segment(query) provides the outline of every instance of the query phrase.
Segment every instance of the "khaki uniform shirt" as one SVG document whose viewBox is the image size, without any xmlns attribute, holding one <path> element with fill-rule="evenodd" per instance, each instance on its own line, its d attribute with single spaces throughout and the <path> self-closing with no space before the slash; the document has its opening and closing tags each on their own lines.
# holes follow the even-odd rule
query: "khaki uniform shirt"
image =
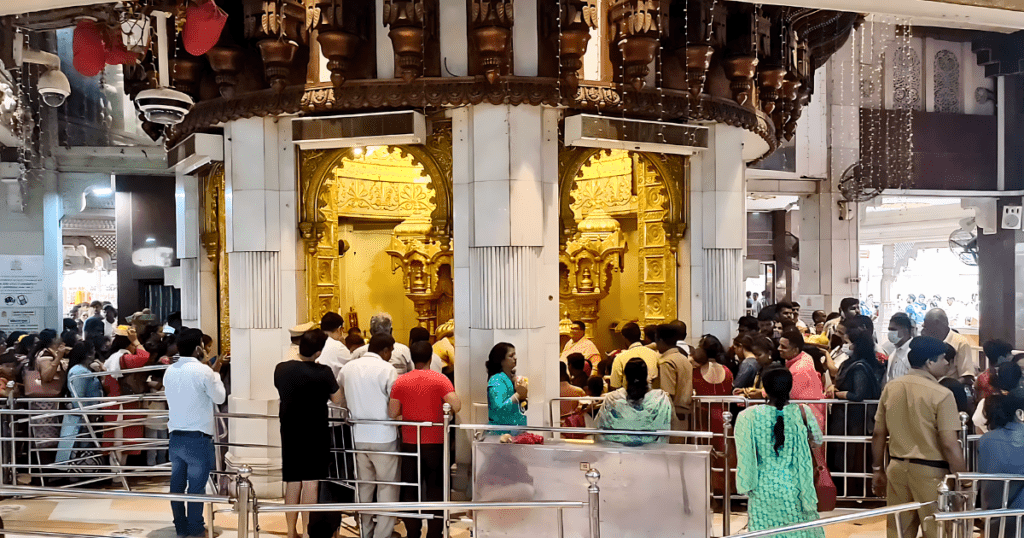
<svg viewBox="0 0 1024 538">
<path fill-rule="evenodd" d="M 692 408 L 693 390 L 693 368 L 689 359 L 681 353 L 678 349 L 673 347 L 660 356 L 658 360 L 658 377 L 654 388 L 658 388 L 669 394 L 673 401 L 676 414 L 689 414 Z"/>
<path fill-rule="evenodd" d="M 624 368 L 627 362 L 633 358 L 640 358 L 644 360 L 648 368 L 648 381 L 653 384 L 658 377 L 658 373 L 659 353 L 644 346 L 640 343 L 634 343 L 626 350 L 618 354 L 614 359 L 610 375 L 610 385 L 612 389 L 622 388 L 625 384 L 624 375 Z"/>
<path fill-rule="evenodd" d="M 889 434 L 889 452 L 892 457 L 938 461 L 945 461 L 939 444 L 938 431 L 960 431 L 960 422 L 954 397 L 951 391 L 942 386 L 927 371 L 913 368 L 909 373 L 886 384 L 881 395 L 875 419 L 877 424 L 884 424 Z"/>
</svg>

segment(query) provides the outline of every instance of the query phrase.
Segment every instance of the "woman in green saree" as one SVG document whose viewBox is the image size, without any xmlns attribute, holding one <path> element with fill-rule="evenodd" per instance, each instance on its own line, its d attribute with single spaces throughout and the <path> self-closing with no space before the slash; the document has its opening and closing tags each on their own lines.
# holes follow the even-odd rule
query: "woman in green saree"
<svg viewBox="0 0 1024 538">
<path fill-rule="evenodd" d="M 672 401 L 664 391 L 657 389 L 649 389 L 647 363 L 642 358 L 633 358 L 628 361 L 623 370 L 626 386 L 605 395 L 597 420 L 597 427 L 601 429 L 618 430 L 647 431 L 669 430 L 673 411 Z M 635 446 L 666 441 L 666 438 L 654 435 L 609 434 L 602 436 L 604 440 L 616 442 L 629 446 Z"/>
</svg>

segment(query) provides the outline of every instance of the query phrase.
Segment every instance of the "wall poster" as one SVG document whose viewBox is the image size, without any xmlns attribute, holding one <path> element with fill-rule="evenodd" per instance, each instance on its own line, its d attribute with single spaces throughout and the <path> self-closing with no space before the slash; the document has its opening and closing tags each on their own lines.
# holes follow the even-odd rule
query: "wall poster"
<svg viewBox="0 0 1024 538">
<path fill-rule="evenodd" d="M 42 310 L 46 302 L 46 290 L 43 278 L 44 257 L 40 255 L 0 255 L 0 330 L 9 333 L 16 330 L 30 332 L 36 332 L 42 329 Z"/>
</svg>

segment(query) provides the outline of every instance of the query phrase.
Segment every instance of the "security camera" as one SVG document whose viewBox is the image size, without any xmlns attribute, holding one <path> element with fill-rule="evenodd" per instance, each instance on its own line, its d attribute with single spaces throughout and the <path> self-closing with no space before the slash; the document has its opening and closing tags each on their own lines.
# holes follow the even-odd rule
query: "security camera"
<svg viewBox="0 0 1024 538">
<path fill-rule="evenodd" d="M 163 125 L 175 125 L 181 123 L 194 104 L 192 98 L 185 93 L 164 87 L 140 91 L 134 102 L 139 110 L 144 114 L 147 121 Z"/>
<path fill-rule="evenodd" d="M 58 107 L 62 105 L 70 94 L 71 90 L 69 80 L 63 72 L 51 69 L 45 72 L 38 80 L 38 90 L 44 103 L 50 107 Z"/>
<path fill-rule="evenodd" d="M 168 34 L 166 22 L 169 14 L 160 10 L 152 12 L 157 21 L 157 47 L 154 53 L 158 61 L 158 87 L 141 91 L 135 99 L 136 106 L 144 115 L 147 121 L 162 125 L 175 125 L 181 123 L 194 104 L 193 98 L 184 93 L 170 88 L 168 45 L 173 40 Z"/>
<path fill-rule="evenodd" d="M 55 54 L 27 49 L 21 36 L 17 35 L 14 41 L 14 56 L 15 64 L 20 66 L 26 63 L 42 65 L 48 69 L 40 77 L 37 83 L 38 90 L 44 103 L 51 107 L 58 107 L 62 105 L 70 94 L 71 90 L 70 84 L 66 75 L 60 71 L 60 58 Z"/>
</svg>

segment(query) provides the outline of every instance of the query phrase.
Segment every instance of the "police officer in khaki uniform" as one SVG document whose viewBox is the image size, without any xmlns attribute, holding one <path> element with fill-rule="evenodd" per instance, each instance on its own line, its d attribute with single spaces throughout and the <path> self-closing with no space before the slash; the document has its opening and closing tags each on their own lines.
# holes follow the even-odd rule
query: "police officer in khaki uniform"
<svg viewBox="0 0 1024 538">
<path fill-rule="evenodd" d="M 945 356 L 946 344 L 932 337 L 917 337 L 911 341 L 909 355 L 910 373 L 888 383 L 883 389 L 875 418 L 876 422 L 872 442 L 873 464 L 873 489 L 876 495 L 886 494 L 888 506 L 911 502 L 937 501 L 939 484 L 947 474 L 967 471 L 957 434 L 960 429 L 960 421 L 952 392 L 938 383 L 937 379 L 944 375 L 949 366 Z M 937 529 L 934 520 L 924 521 L 937 510 L 934 504 L 914 512 L 903 512 L 899 517 L 904 537 L 915 537 L 923 522 L 925 538 L 937 538 Z M 888 538 L 897 538 L 896 519 L 890 515 L 886 526 Z M 888 467 L 884 467 L 887 439 L 890 459 Z"/>
</svg>

